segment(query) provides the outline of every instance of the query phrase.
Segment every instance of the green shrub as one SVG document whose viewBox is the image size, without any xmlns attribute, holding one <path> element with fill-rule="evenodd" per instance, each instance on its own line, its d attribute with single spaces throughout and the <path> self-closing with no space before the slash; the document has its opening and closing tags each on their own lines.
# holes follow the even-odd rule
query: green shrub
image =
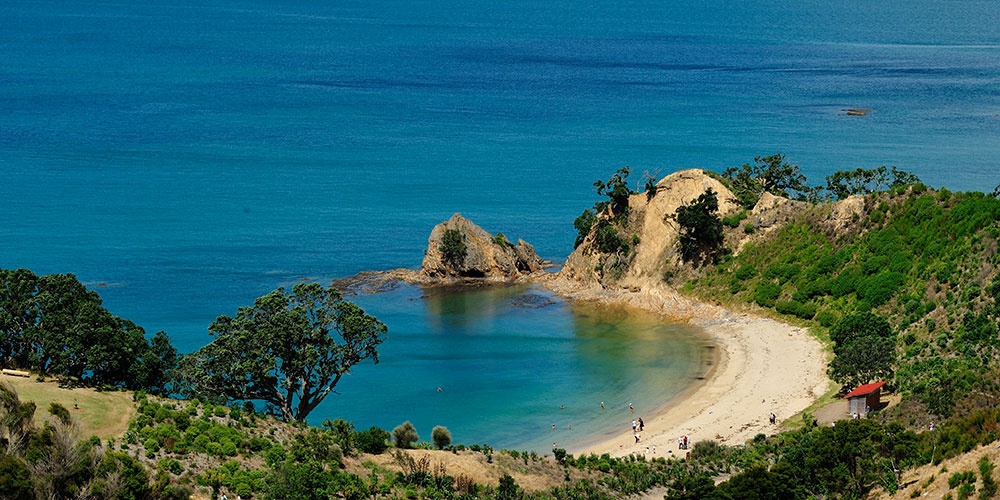
<svg viewBox="0 0 1000 500">
<path fill-rule="evenodd" d="M 627 251 L 629 247 L 628 243 L 623 239 L 616 228 L 605 221 L 598 222 L 598 228 L 595 234 L 595 240 L 601 252 L 609 254 L 616 253 L 620 250 Z"/>
<path fill-rule="evenodd" d="M 817 307 L 811 303 L 802 303 L 795 301 L 780 301 L 775 303 L 775 309 L 778 313 L 792 315 L 808 320 L 813 319 L 816 314 Z"/>
<path fill-rule="evenodd" d="M 415 428 L 409 421 L 406 421 L 393 429 L 392 433 L 395 444 L 397 448 L 407 449 L 412 447 L 414 442 L 418 441 L 419 437 Z"/>
<path fill-rule="evenodd" d="M 360 431 L 355 434 L 355 443 L 360 452 L 378 455 L 384 452 L 388 447 L 387 441 L 390 437 L 390 433 L 383 429 L 374 426 L 365 431 Z"/>
<path fill-rule="evenodd" d="M 450 431 L 445 426 L 435 426 L 432 430 L 432 440 L 437 448 L 442 449 L 450 445 L 452 438 Z"/>
<path fill-rule="evenodd" d="M 502 232 L 498 232 L 492 239 L 493 243 L 498 246 L 505 247 L 513 246 L 513 245 Z"/>
<path fill-rule="evenodd" d="M 178 460 L 174 459 L 163 459 L 158 463 L 158 467 L 163 470 L 167 471 L 174 475 L 180 475 L 183 471 L 183 466 Z"/>
<path fill-rule="evenodd" d="M 877 307 L 889 301 L 906 280 L 906 276 L 897 272 L 884 272 L 865 279 L 857 288 L 858 297 L 870 303 L 873 307 Z"/>
<path fill-rule="evenodd" d="M 758 304 L 765 307 L 774 307 L 775 301 L 781 294 L 781 286 L 776 283 L 768 281 L 758 283 L 754 295 L 754 301 Z"/>
<path fill-rule="evenodd" d="M 756 276 L 757 272 L 756 268 L 752 265 L 744 265 L 739 268 L 734 274 L 735 278 L 741 281 L 744 281 L 752 278 Z"/>
<path fill-rule="evenodd" d="M 467 254 L 467 247 L 464 236 L 458 229 L 447 229 L 443 234 L 439 248 L 446 262 L 450 263 L 454 266 L 459 266 L 463 264 Z"/>
<path fill-rule="evenodd" d="M 748 212 L 744 210 L 738 213 L 728 217 L 723 217 L 721 220 L 724 225 L 731 228 L 735 228 L 739 226 L 740 223 L 748 217 Z"/>
<path fill-rule="evenodd" d="M 691 451 L 691 457 L 694 459 L 702 459 L 715 457 L 723 453 L 724 448 L 717 442 L 713 440 L 703 440 L 695 443 Z"/>
</svg>

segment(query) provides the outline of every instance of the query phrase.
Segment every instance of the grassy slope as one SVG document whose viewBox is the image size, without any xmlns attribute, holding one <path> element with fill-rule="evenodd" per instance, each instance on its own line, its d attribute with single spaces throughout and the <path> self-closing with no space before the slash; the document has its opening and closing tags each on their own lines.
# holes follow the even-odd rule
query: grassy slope
<svg viewBox="0 0 1000 500">
<path fill-rule="evenodd" d="M 830 228 L 828 205 L 807 206 L 765 234 L 755 234 L 741 252 L 686 284 L 684 290 L 704 299 L 717 300 L 734 306 L 755 308 L 825 328 L 847 314 L 871 308 L 889 319 L 897 333 L 897 387 L 926 414 L 945 415 L 977 405 L 974 394 L 998 393 L 999 388 L 989 382 L 996 371 L 997 327 L 996 288 L 991 288 L 998 269 L 997 239 L 1000 234 L 1000 201 L 979 193 L 932 192 L 921 189 L 872 195 L 865 198 L 865 209 L 845 228 Z M 730 232 L 747 233 L 741 226 Z"/>
<path fill-rule="evenodd" d="M 37 425 L 41 425 L 49 415 L 48 410 L 50 403 L 56 402 L 68 409 L 80 425 L 82 437 L 96 436 L 102 439 L 121 436 L 128 427 L 129 422 L 136 413 L 132 400 L 131 392 L 119 391 L 100 392 L 90 388 L 63 388 L 53 380 L 38 382 L 35 377 L 27 378 L 3 375 L 0 381 L 7 383 L 14 387 L 22 401 L 34 401 L 36 405 L 35 420 Z"/>
</svg>

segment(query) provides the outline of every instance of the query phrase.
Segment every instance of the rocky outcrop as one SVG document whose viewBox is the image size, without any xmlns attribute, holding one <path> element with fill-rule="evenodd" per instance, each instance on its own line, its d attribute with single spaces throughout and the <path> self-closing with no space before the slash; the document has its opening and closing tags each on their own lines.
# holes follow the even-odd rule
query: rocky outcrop
<svg viewBox="0 0 1000 500">
<path fill-rule="evenodd" d="M 511 282 L 520 281 L 535 273 L 542 272 L 546 264 L 536 253 L 533 247 L 525 241 L 519 239 L 516 245 L 510 242 L 499 232 L 496 237 L 457 213 L 448 220 L 434 227 L 428 240 L 428 246 L 422 263 L 421 274 L 430 281 L 453 282 L 476 280 L 499 282 Z M 444 243 L 449 230 L 460 236 L 451 244 L 464 249 L 464 252 L 447 252 Z"/>
<path fill-rule="evenodd" d="M 678 207 L 692 203 L 709 188 L 717 194 L 721 215 L 725 216 L 740 210 L 731 191 L 716 178 L 699 169 L 678 171 L 665 177 L 656 184 L 656 194 L 650 198 L 646 193 L 632 195 L 629 200 L 630 214 L 620 236 L 631 244 L 628 254 L 610 255 L 600 252 L 592 235 L 573 251 L 560 274 L 564 278 L 591 284 L 609 285 L 609 275 L 617 288 L 643 288 L 662 281 L 663 272 L 670 266 L 677 266 L 680 262 L 678 247 L 678 229 L 669 216 L 675 213 Z M 608 270 L 615 266 L 613 273 Z"/>
</svg>

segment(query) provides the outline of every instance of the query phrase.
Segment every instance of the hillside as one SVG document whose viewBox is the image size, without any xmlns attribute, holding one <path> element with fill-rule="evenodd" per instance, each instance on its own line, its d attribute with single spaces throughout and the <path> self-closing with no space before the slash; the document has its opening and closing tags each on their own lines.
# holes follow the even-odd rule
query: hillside
<svg viewBox="0 0 1000 500">
<path fill-rule="evenodd" d="M 559 276 L 563 288 L 588 287 L 607 293 L 618 290 L 647 296 L 648 302 L 671 304 L 669 313 L 684 319 L 684 311 L 705 302 L 777 317 L 813 328 L 820 337 L 842 319 L 868 310 L 890 322 L 894 355 L 890 376 L 891 386 L 904 395 L 903 412 L 914 427 L 972 409 L 1000 394 L 996 360 L 1000 283 L 996 284 L 1000 227 L 1000 200 L 981 194 L 931 190 L 918 183 L 862 196 L 849 196 L 837 201 L 810 203 L 762 193 L 750 210 L 740 206 L 727 178 L 698 170 L 676 172 L 656 183 L 654 191 L 628 196 L 628 211 L 606 206 L 569 258 Z M 694 265 L 682 261 L 675 215 L 680 207 L 691 204 L 709 188 L 717 194 L 724 238 L 723 251 L 716 264 Z"/>
</svg>

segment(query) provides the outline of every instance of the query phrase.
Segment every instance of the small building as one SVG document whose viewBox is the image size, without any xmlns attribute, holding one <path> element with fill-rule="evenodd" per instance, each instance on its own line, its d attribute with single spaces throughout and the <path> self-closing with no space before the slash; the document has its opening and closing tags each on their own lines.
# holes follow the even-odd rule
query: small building
<svg viewBox="0 0 1000 500">
<path fill-rule="evenodd" d="M 884 381 L 862 385 L 844 396 L 849 402 L 849 413 L 852 415 L 857 415 L 864 418 L 870 410 L 878 409 L 880 405 L 881 388 L 887 383 Z"/>
</svg>

